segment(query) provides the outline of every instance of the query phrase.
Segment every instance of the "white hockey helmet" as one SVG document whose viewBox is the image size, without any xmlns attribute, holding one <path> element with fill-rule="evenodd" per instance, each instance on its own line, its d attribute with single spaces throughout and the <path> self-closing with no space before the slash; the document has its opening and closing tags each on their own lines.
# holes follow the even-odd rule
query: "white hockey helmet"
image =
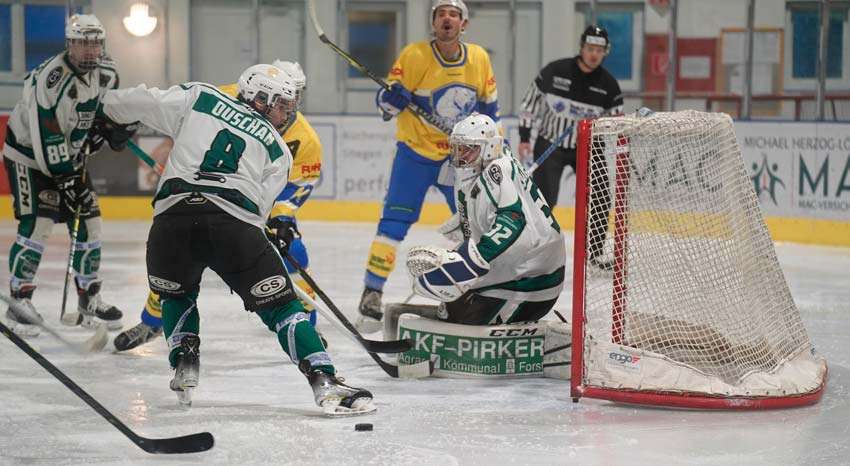
<svg viewBox="0 0 850 466">
<path fill-rule="evenodd" d="M 298 108 L 300 109 L 303 104 L 303 97 L 307 85 L 306 76 L 302 68 L 298 62 L 278 60 L 277 59 L 273 61 L 272 65 L 286 72 L 293 79 L 297 89 Z"/>
<path fill-rule="evenodd" d="M 449 141 L 451 153 L 451 165 L 458 169 L 472 168 L 477 172 L 503 154 L 503 139 L 495 122 L 488 115 L 474 113 L 454 125 Z"/>
<path fill-rule="evenodd" d="M 100 56 L 93 58 L 90 55 L 76 56 L 72 59 L 75 65 L 84 71 L 90 71 L 96 68 L 100 63 L 104 55 L 105 39 L 105 30 L 102 24 L 95 15 L 87 14 L 75 14 L 68 19 L 65 30 L 66 48 L 70 48 L 71 43 L 80 43 L 86 46 L 99 46 L 102 48 Z"/>
<path fill-rule="evenodd" d="M 456 8 L 461 11 L 461 20 L 469 20 L 469 11 L 463 0 L 433 0 L 432 4 L 431 13 L 431 23 L 433 24 L 437 10 L 440 6 L 448 6 Z"/>
<path fill-rule="evenodd" d="M 252 105 L 257 100 L 266 106 L 261 113 L 268 114 L 273 107 L 279 104 L 284 104 L 291 108 L 290 117 L 294 115 L 297 105 L 297 93 L 298 89 L 293 78 L 286 72 L 270 64 L 258 64 L 247 68 L 240 76 L 237 82 L 237 93 L 239 98 Z M 275 125 L 280 129 L 282 125 Z"/>
</svg>

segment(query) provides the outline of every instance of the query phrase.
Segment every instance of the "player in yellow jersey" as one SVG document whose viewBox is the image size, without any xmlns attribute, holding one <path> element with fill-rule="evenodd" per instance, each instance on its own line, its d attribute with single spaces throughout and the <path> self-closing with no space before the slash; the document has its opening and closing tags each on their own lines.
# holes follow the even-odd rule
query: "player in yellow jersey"
<svg viewBox="0 0 850 466">
<path fill-rule="evenodd" d="M 269 227 L 277 232 L 278 246 L 288 248 L 288 251 L 305 269 L 309 264 L 307 251 L 298 231 L 295 216 L 297 210 L 306 202 L 320 178 L 322 158 L 322 147 L 318 135 L 299 110 L 293 120 L 283 132 L 282 136 L 293 156 L 293 163 L 287 185 L 278 197 L 270 214 Z M 132 349 L 161 335 L 162 329 L 160 300 L 156 293 L 150 292 L 141 315 L 141 322 L 116 336 L 114 343 L 116 350 L 121 351 Z M 306 88 L 306 77 L 298 62 L 275 60 L 273 65 L 288 73 L 294 80 L 298 89 L 298 99 L 299 109 L 303 99 L 303 93 Z M 313 290 L 300 276 L 298 272 L 288 261 L 284 261 L 288 274 L 300 288 L 314 296 Z M 219 85 L 219 89 L 231 96 L 236 97 L 237 84 Z M 158 149 L 166 152 L 170 150 L 170 138 Z M 310 323 L 316 325 L 316 312 L 310 312 Z M 308 311 L 312 311 L 311 307 L 304 305 Z"/>
<path fill-rule="evenodd" d="M 451 210 L 455 211 L 451 177 L 439 176 L 448 169 L 447 158 L 449 151 L 448 135 L 410 111 L 402 111 L 411 103 L 432 114 L 442 127 L 450 128 L 473 112 L 489 115 L 500 126 L 495 76 L 487 52 L 481 46 L 461 41 L 461 36 L 469 21 L 468 9 L 462 0 L 433 0 L 431 12 L 433 39 L 405 46 L 388 75 L 389 90 L 381 89 L 376 98 L 377 106 L 385 113 L 397 116 L 397 150 L 392 167 L 389 185 L 376 235 L 369 252 L 364 288 L 359 307 L 358 329 L 368 334 L 380 330 L 382 289 L 395 264 L 397 248 L 412 224 L 418 220 L 425 195 L 432 185 L 443 193 Z"/>
</svg>

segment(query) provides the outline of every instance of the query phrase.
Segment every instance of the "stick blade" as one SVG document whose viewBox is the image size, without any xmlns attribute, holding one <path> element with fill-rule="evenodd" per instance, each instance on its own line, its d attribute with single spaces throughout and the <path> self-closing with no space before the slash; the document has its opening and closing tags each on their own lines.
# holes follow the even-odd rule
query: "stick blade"
<svg viewBox="0 0 850 466">
<path fill-rule="evenodd" d="M 214 438 L 212 434 L 208 432 L 204 432 L 178 437 L 158 439 L 152 439 L 140 437 L 136 440 L 136 444 L 145 451 L 152 454 L 176 454 L 197 453 L 209 450 L 214 446 Z"/>
<path fill-rule="evenodd" d="M 361 342 L 368 352 L 373 353 L 389 354 L 402 353 L 407 351 L 413 348 L 413 341 L 407 337 L 406 339 L 387 341 L 382 341 L 362 339 Z"/>
</svg>

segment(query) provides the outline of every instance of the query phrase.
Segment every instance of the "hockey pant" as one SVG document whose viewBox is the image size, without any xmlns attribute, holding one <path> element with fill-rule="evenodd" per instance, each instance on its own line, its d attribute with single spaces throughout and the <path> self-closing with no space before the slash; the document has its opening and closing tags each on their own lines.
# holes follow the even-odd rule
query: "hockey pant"
<svg viewBox="0 0 850 466">
<path fill-rule="evenodd" d="M 141 321 L 145 324 L 151 327 L 156 328 L 162 327 L 162 308 L 159 297 L 155 292 L 150 291 L 141 314 Z M 301 238 L 297 238 L 290 247 L 290 253 L 306 271 L 309 261 L 306 249 Z M 284 259 L 284 264 L 288 273 L 292 279 L 301 289 L 306 291 L 311 297 L 315 297 L 315 293 L 309 285 L 300 275 L 295 268 Z M 317 321 L 316 312 L 310 307 L 305 306 L 310 324 L 315 327 Z"/>
<path fill-rule="evenodd" d="M 439 184 L 438 179 L 442 165 L 448 161 L 434 161 L 421 156 L 403 143 L 399 142 L 392 166 L 388 189 L 384 202 L 381 218 L 379 222 L 376 235 L 370 247 L 365 278 L 365 286 L 372 289 L 381 290 L 395 266 L 398 245 L 405 238 L 410 226 L 418 220 L 427 191 L 432 186 L 436 187 L 444 196 L 452 213 L 455 213 L 453 186 Z"/>
</svg>

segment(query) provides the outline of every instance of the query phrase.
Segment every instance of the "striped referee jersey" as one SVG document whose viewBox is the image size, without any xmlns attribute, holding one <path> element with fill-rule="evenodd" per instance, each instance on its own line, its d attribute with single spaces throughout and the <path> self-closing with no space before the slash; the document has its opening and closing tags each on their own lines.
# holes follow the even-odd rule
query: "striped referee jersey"
<svg viewBox="0 0 850 466">
<path fill-rule="evenodd" d="M 616 79 L 606 70 L 600 66 L 590 73 L 585 73 L 578 67 L 578 56 L 554 61 L 545 66 L 529 87 L 521 103 L 520 124 L 519 130 L 521 142 L 530 142 L 532 125 L 537 127 L 538 136 L 553 142 L 571 126 L 574 131 L 562 142 L 561 147 L 568 149 L 575 149 L 577 133 L 576 125 L 583 119 L 594 118 L 604 115 L 615 115 L 623 112 L 623 97 Z"/>
</svg>

